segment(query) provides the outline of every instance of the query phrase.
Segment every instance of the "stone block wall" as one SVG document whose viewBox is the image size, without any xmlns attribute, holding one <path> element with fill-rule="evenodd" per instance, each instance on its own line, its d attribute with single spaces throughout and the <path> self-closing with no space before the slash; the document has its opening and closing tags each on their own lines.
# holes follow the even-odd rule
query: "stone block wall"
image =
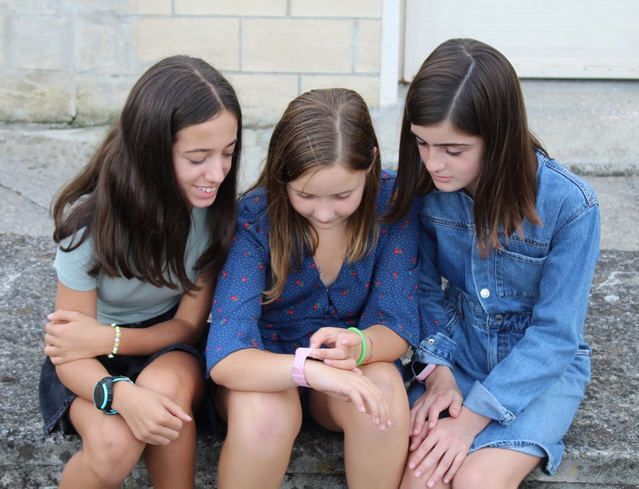
<svg viewBox="0 0 639 489">
<path fill-rule="evenodd" d="M 159 59 L 172 54 L 187 54 L 204 58 L 227 76 L 238 92 L 248 126 L 268 126 L 275 122 L 288 102 L 297 95 L 312 88 L 342 86 L 358 90 L 372 107 L 378 105 L 380 97 L 380 56 L 382 48 L 382 0 L 0 0 L 0 122 L 35 122 L 89 125 L 108 123 L 118 113 L 131 86 L 144 70 Z"/>
</svg>

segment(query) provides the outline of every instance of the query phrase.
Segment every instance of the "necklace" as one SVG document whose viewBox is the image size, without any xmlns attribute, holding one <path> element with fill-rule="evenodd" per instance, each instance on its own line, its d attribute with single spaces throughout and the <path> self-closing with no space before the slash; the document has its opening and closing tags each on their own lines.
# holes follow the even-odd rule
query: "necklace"
<svg viewBox="0 0 639 489">
<path fill-rule="evenodd" d="M 346 251 L 344 248 L 345 244 L 340 238 L 337 243 L 332 242 L 330 243 L 335 245 L 329 250 L 322 248 L 322 254 L 318 253 L 320 247 L 319 242 L 314 254 L 313 260 L 319 276 L 323 281 L 328 274 L 329 280 L 331 280 L 331 276 L 334 272 L 333 268 L 335 268 L 336 262 L 339 262 L 339 269 L 344 260 Z M 306 240 L 310 242 L 309 235 L 305 233 Z M 336 272 L 340 272 L 338 268 Z"/>
</svg>

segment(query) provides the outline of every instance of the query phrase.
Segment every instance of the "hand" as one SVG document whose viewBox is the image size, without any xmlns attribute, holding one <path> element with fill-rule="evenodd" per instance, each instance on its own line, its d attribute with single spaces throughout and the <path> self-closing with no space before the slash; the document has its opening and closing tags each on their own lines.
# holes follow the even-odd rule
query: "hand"
<svg viewBox="0 0 639 489">
<path fill-rule="evenodd" d="M 436 426 L 441 412 L 448 409 L 449 415 L 454 418 L 460 415 L 463 398 L 458 388 L 450 368 L 444 365 L 439 365 L 426 379 L 427 390 L 415 403 L 410 413 L 411 431 L 411 438 L 410 451 L 415 450 L 422 442 L 430 430 Z"/>
<path fill-rule="evenodd" d="M 353 402 L 357 410 L 362 413 L 366 413 L 370 415 L 374 424 L 382 431 L 391 427 L 390 412 L 388 402 L 377 386 L 367 377 L 362 374 L 360 370 L 350 371 L 329 367 L 321 362 L 306 360 L 304 369 L 307 382 L 311 388 L 337 399 L 348 402 Z"/>
<path fill-rule="evenodd" d="M 44 353 L 49 356 L 53 364 L 60 365 L 70 361 L 93 358 L 106 353 L 112 348 L 114 332 L 112 327 L 101 324 L 94 318 L 76 311 L 59 310 L 47 316 L 49 321 L 45 326 L 45 344 Z"/>
<path fill-rule="evenodd" d="M 176 439 L 185 423 L 191 422 L 192 418 L 177 404 L 169 398 L 154 391 L 132 384 L 118 381 L 113 387 L 113 407 L 125 421 L 138 441 L 148 444 L 157 445 L 165 445 Z"/>
<path fill-rule="evenodd" d="M 488 418 L 481 416 L 464 407 L 457 418 L 442 418 L 435 427 L 429 430 L 427 435 L 419 447 L 410 457 L 408 464 L 409 468 L 415 470 L 415 476 L 419 477 L 428 472 L 431 467 L 438 465 L 429 477 L 425 486 L 432 487 L 441 479 L 445 483 L 450 482 L 461 465 L 476 435 L 490 422 Z"/>
<path fill-rule="evenodd" d="M 360 335 L 343 328 L 331 327 L 323 327 L 316 331 L 310 338 L 310 348 L 314 349 L 310 356 L 312 358 L 323 361 L 326 365 L 346 370 L 352 370 L 356 368 L 356 362 L 360 355 L 362 347 Z M 323 345 L 329 346 L 329 348 L 319 348 Z"/>
</svg>

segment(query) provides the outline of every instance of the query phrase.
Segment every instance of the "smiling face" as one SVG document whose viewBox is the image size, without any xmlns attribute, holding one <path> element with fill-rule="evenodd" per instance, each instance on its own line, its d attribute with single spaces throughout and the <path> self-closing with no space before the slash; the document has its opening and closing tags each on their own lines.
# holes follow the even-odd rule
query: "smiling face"
<svg viewBox="0 0 639 489">
<path fill-rule="evenodd" d="M 420 156 L 426 169 L 429 173 L 436 188 L 441 191 L 450 192 L 465 189 L 470 195 L 474 195 L 478 179 L 483 165 L 484 143 L 480 137 L 468 135 L 457 130 L 447 121 L 427 126 L 411 125 L 411 131 L 415 136 Z"/>
<path fill-rule="evenodd" d="M 345 223 L 350 216 L 356 211 L 361 203 L 368 171 L 364 170 L 349 170 L 337 162 L 327 167 L 313 168 L 297 179 L 287 183 L 287 192 L 289 200 L 294 210 L 307 219 L 316 231 L 332 229 Z"/>
<path fill-rule="evenodd" d="M 228 110 L 223 110 L 214 117 L 204 122 L 186 127 L 176 133 L 176 140 L 173 146 L 173 162 L 176 181 L 184 198 L 190 206 L 201 208 L 211 206 L 215 200 L 219 188 L 230 169 L 237 136 L 237 118 Z"/>
</svg>

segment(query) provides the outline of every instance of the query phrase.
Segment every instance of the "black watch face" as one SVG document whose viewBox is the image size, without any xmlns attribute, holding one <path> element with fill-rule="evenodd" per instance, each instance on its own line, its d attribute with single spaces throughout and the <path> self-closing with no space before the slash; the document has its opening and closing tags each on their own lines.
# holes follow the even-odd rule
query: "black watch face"
<svg viewBox="0 0 639 489">
<path fill-rule="evenodd" d="M 105 410 L 108 399 L 108 392 L 106 382 L 98 382 L 94 389 L 93 397 L 95 406 L 101 410 Z"/>
<path fill-rule="evenodd" d="M 411 367 L 413 372 L 413 374 L 416 378 L 421 373 L 428 364 L 416 361 L 412 361 L 411 363 Z"/>
</svg>

